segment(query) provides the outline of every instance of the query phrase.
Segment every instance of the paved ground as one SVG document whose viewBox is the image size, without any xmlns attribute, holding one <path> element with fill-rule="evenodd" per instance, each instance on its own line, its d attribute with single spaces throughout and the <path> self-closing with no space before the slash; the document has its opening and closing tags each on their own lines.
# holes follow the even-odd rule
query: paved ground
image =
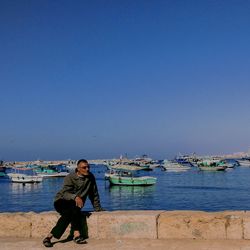
<svg viewBox="0 0 250 250">
<path fill-rule="evenodd" d="M 123 239 L 121 240 L 97 240 L 91 239 L 87 240 L 87 244 L 78 245 L 71 241 L 69 242 L 55 242 L 53 248 L 47 248 L 42 245 L 42 239 L 24 238 L 0 238 L 0 250 L 39 250 L 50 249 L 67 250 L 65 249 L 78 250 L 120 250 L 141 250 L 145 249 L 160 250 L 164 249 L 169 250 L 235 250 L 250 250 L 250 240 L 150 240 L 146 239 L 128 240 Z"/>
</svg>

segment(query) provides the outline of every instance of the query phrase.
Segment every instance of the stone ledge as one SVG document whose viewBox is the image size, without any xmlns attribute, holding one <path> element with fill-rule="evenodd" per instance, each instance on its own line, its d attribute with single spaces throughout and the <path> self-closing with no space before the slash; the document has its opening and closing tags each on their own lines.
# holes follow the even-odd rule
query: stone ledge
<svg viewBox="0 0 250 250">
<path fill-rule="evenodd" d="M 173 211 L 171 212 L 165 212 L 161 214 L 158 220 L 158 238 L 161 239 L 243 239 L 243 220 L 245 217 L 245 211 L 237 211 L 213 212 L 211 213 L 199 211 Z"/>
<path fill-rule="evenodd" d="M 205 212 L 199 211 L 163 211 L 157 210 L 155 211 L 122 211 L 91 213 L 83 212 L 82 228 L 84 235 L 94 239 L 176 239 L 228 239 L 232 240 L 239 239 L 250 239 L 250 211 L 244 211 Z M 46 212 L 38 213 L 30 212 L 28 213 L 0 213 L 0 237 L 12 236 L 15 237 L 24 237 L 41 238 L 45 237 L 55 224 L 60 216 L 55 212 Z M 65 237 L 70 233 L 69 227 L 63 236 Z"/>
<path fill-rule="evenodd" d="M 117 211 L 113 212 L 97 213 L 97 234 L 99 239 L 103 239 L 112 238 L 112 239 L 129 238 L 134 239 L 139 238 L 156 239 L 158 238 L 157 233 L 157 220 L 161 212 L 162 211 Z"/>
</svg>

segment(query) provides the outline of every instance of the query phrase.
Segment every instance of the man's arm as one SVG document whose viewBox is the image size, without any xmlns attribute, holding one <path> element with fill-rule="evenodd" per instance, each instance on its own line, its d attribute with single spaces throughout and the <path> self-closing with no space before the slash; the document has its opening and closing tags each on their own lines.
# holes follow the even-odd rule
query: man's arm
<svg viewBox="0 0 250 250">
<path fill-rule="evenodd" d="M 96 182 L 94 175 L 92 177 L 93 179 L 92 180 L 93 184 L 92 182 L 92 187 L 89 194 L 89 198 L 93 206 L 95 211 L 103 211 L 105 210 L 101 207 L 100 200 L 98 190 Z"/>
</svg>

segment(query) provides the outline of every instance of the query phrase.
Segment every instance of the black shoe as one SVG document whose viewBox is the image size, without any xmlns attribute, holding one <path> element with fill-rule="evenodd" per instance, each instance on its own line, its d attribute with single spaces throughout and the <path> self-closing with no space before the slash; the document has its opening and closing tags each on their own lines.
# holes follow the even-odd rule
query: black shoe
<svg viewBox="0 0 250 250">
<path fill-rule="evenodd" d="M 87 242 L 83 237 L 79 236 L 74 238 L 74 242 L 77 244 L 86 244 Z"/>
<path fill-rule="evenodd" d="M 43 245 L 46 247 L 53 247 L 53 243 L 52 245 L 51 240 L 49 237 L 46 237 L 43 241 Z"/>
</svg>

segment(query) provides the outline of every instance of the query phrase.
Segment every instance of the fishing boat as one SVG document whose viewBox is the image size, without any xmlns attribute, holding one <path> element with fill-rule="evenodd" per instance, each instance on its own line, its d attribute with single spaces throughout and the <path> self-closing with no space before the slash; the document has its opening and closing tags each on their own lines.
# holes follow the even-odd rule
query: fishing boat
<svg viewBox="0 0 250 250">
<path fill-rule="evenodd" d="M 138 166 L 134 164 L 133 165 L 131 164 L 118 164 L 116 165 L 107 165 L 108 168 L 111 169 L 109 168 L 120 170 L 136 171 L 148 169 L 148 167 L 145 168 L 144 166 Z"/>
<path fill-rule="evenodd" d="M 3 161 L 0 161 L 0 177 L 2 177 L 6 176 L 6 168 L 3 164 Z"/>
<path fill-rule="evenodd" d="M 107 172 L 106 171 L 104 175 L 105 179 L 105 180 L 109 180 L 109 177 L 119 173 L 119 170 L 114 170 L 116 169 L 109 168 Z"/>
<path fill-rule="evenodd" d="M 69 171 L 66 166 L 62 165 L 50 165 L 46 167 L 40 167 L 36 169 L 36 173 L 40 176 L 47 178 L 48 177 L 64 177 L 68 175 L 69 173 Z"/>
<path fill-rule="evenodd" d="M 241 166 L 246 167 L 250 167 L 250 158 L 248 157 L 244 158 L 242 158 L 237 160 L 237 161 L 240 165 Z"/>
<path fill-rule="evenodd" d="M 149 176 L 135 176 L 137 175 L 133 172 L 135 171 L 124 171 L 120 170 L 122 171 L 116 171 L 115 173 L 109 174 L 108 179 L 111 185 L 115 185 L 134 186 L 147 186 L 156 184 L 157 178 Z"/>
<path fill-rule="evenodd" d="M 17 169 L 13 169 L 12 172 L 11 172 L 7 174 L 11 181 L 11 182 L 16 183 L 24 183 L 22 184 L 29 183 L 38 183 L 42 182 L 43 178 L 42 176 L 37 175 L 34 171 L 29 168 L 15 168 Z"/>
<path fill-rule="evenodd" d="M 126 159 L 127 160 L 121 159 L 123 160 L 113 160 L 106 163 L 107 168 L 110 169 L 126 170 L 131 171 L 148 170 L 153 170 L 151 169 L 150 169 L 150 165 L 142 164 L 141 162 L 137 162 L 132 160 Z"/>
<path fill-rule="evenodd" d="M 175 161 L 180 164 L 184 166 L 187 166 L 192 167 L 193 165 L 191 162 L 192 158 L 188 155 L 183 155 L 179 154 L 179 155 L 175 157 Z"/>
<path fill-rule="evenodd" d="M 189 170 L 190 168 L 189 166 L 185 166 L 175 161 L 172 161 L 165 159 L 162 166 L 163 170 L 170 172 L 183 172 Z"/>
<path fill-rule="evenodd" d="M 227 166 L 225 162 L 220 160 L 208 160 L 206 161 L 198 162 L 197 165 L 198 163 L 198 168 L 203 171 L 223 171 L 227 169 Z"/>
</svg>

